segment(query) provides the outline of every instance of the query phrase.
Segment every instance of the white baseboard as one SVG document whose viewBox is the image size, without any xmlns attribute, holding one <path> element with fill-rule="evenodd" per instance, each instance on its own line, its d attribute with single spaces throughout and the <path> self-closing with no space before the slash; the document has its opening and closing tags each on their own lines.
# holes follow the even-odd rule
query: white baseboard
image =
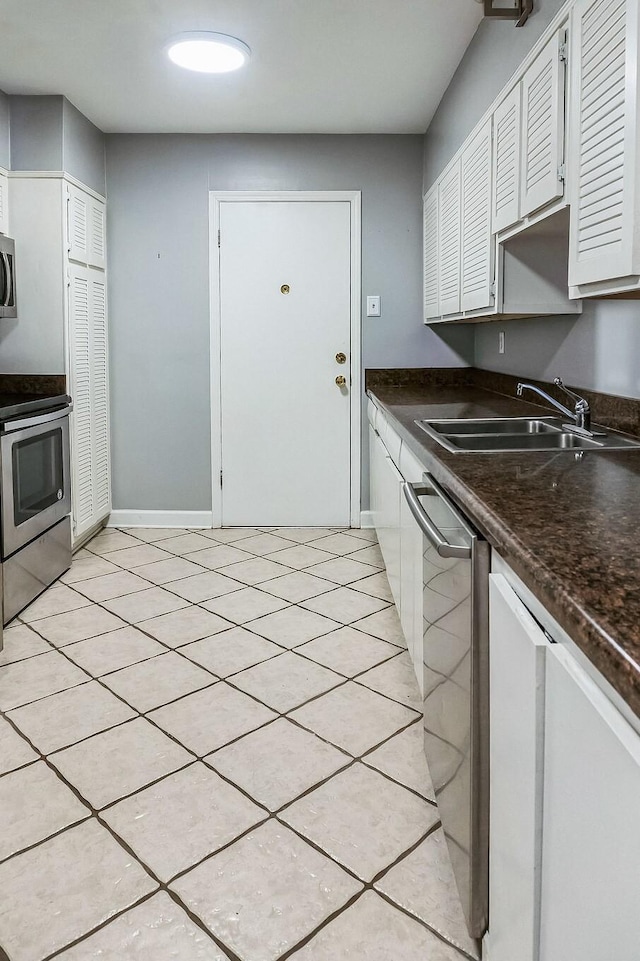
<svg viewBox="0 0 640 961">
<path fill-rule="evenodd" d="M 373 521 L 373 512 L 369 510 L 361 511 L 361 516 L 360 527 L 367 529 L 373 529 L 375 525 Z"/>
<path fill-rule="evenodd" d="M 145 527 L 168 528 L 213 528 L 213 514 L 209 511 L 171 511 L 149 510 L 113 510 L 110 515 L 106 527 Z"/>
</svg>

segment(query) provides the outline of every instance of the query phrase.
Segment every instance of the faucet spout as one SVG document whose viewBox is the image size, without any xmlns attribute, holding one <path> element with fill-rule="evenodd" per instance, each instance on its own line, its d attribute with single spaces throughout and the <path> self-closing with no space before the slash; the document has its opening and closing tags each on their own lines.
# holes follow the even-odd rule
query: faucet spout
<svg viewBox="0 0 640 961">
<path fill-rule="evenodd" d="M 567 388 L 559 377 L 554 378 L 554 384 L 576 401 L 573 412 L 557 401 L 541 388 L 531 384 L 522 382 L 518 383 L 516 390 L 517 396 L 521 397 L 525 389 L 534 392 L 575 422 L 575 427 L 571 429 L 586 433 L 591 434 L 591 428 L 590 407 L 586 399 Z"/>
</svg>

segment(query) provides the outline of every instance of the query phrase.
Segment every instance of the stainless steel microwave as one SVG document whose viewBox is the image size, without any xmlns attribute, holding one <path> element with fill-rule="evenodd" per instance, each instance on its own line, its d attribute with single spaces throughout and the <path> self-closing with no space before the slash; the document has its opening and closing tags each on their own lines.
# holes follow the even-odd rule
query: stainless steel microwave
<svg viewBox="0 0 640 961">
<path fill-rule="evenodd" d="M 0 318 L 15 318 L 17 315 L 16 292 L 15 249 L 14 240 L 0 234 Z"/>
</svg>

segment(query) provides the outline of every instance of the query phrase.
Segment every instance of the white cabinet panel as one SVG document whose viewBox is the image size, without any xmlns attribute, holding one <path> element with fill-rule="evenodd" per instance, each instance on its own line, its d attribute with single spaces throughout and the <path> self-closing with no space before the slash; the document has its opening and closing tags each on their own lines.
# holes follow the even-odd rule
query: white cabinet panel
<svg viewBox="0 0 640 961">
<path fill-rule="evenodd" d="M 439 289 L 438 270 L 439 258 L 438 235 L 438 190 L 436 186 L 425 198 L 423 208 L 423 253 L 424 317 L 425 321 L 437 317 L 439 313 Z"/>
<path fill-rule="evenodd" d="M 105 268 L 106 230 L 105 204 L 75 186 L 68 186 L 67 243 L 69 260 L 103 269 Z"/>
<path fill-rule="evenodd" d="M 383 557 L 389 582 L 395 603 L 400 611 L 400 507 L 401 487 L 403 479 L 392 460 L 378 434 L 370 426 L 369 431 L 370 447 L 371 509 L 380 547 Z"/>
<path fill-rule="evenodd" d="M 640 795 L 640 737 L 565 649 L 555 644 L 549 648 L 546 664 L 544 799 L 540 941 L 540 961 L 603 961 L 638 961 L 640 940 L 640 822 L 637 815 Z"/>
<path fill-rule="evenodd" d="M 439 184 L 438 199 L 438 244 L 439 308 L 438 313 L 442 315 L 459 313 L 461 304 L 460 297 L 461 218 L 461 175 L 460 160 L 458 160 L 452 169 Z"/>
<path fill-rule="evenodd" d="M 403 493 L 400 500 L 400 548 L 401 552 L 400 567 L 401 572 L 400 585 L 400 621 L 421 693 L 424 688 L 424 677 L 422 647 L 422 558 L 423 540 L 422 533 L 409 508 Z"/>
<path fill-rule="evenodd" d="M 7 176 L 4 172 L 0 172 L 0 233 L 9 235 L 9 180 Z"/>
<path fill-rule="evenodd" d="M 516 223 L 520 216 L 519 197 L 520 185 L 521 103 L 521 84 L 518 84 L 495 111 L 493 119 L 494 130 L 493 165 L 493 200 L 492 219 L 493 231 L 498 232 Z"/>
<path fill-rule="evenodd" d="M 544 702 L 544 666 L 548 639 L 502 575 L 492 574 L 490 578 L 490 861 L 490 905 L 489 936 L 491 961 L 536 961 L 538 940 L 538 897 L 541 839 Z"/>
<path fill-rule="evenodd" d="M 461 158 L 461 254 L 460 305 L 462 310 L 475 310 L 492 306 L 494 299 L 492 288 L 494 277 L 493 266 L 494 262 L 491 225 L 492 184 L 492 123 L 490 119 L 465 148 Z"/>
<path fill-rule="evenodd" d="M 521 209 L 521 215 L 528 215 L 563 196 L 564 186 L 560 173 L 564 151 L 564 63 L 562 59 L 561 46 L 564 42 L 564 30 L 555 35 L 525 74 L 522 83 Z"/>
<path fill-rule="evenodd" d="M 636 185 L 638 124 L 637 110 L 638 0 L 577 0 L 574 10 L 573 42 L 571 52 L 572 103 L 571 108 L 571 225 L 569 279 L 570 285 L 593 283 L 638 272 L 638 262 L 634 263 L 634 220 L 638 217 Z"/>
</svg>

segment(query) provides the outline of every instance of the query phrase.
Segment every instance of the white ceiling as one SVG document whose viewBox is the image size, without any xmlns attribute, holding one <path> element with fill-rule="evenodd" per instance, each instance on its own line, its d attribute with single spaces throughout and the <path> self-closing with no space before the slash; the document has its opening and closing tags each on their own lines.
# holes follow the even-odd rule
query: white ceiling
<svg viewBox="0 0 640 961">
<path fill-rule="evenodd" d="M 63 94 L 105 132 L 423 133 L 481 18 L 482 8 L 472 0 L 2 0 L 0 7 L 0 89 L 11 94 Z M 209 76 L 182 71 L 170 63 L 162 48 L 172 35 L 189 30 L 212 30 L 237 36 L 253 49 L 249 68 L 227 76 Z"/>
</svg>

